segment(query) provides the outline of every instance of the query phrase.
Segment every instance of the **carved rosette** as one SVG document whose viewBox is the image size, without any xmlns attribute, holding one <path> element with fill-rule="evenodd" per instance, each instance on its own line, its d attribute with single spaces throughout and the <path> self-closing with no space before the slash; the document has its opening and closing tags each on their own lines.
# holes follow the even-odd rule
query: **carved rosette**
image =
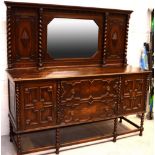
<svg viewBox="0 0 155 155">
<path fill-rule="evenodd" d="M 124 65 L 127 65 L 127 52 L 128 38 L 129 25 L 129 21 L 130 15 L 127 15 L 127 19 L 126 30 L 125 42 L 125 46 L 124 59 Z"/>
<path fill-rule="evenodd" d="M 12 51 L 11 48 L 12 50 L 12 46 L 11 39 L 12 31 L 11 24 L 12 26 L 11 14 L 12 10 L 11 12 L 11 6 L 8 6 L 7 9 L 7 44 L 8 58 L 8 67 L 9 69 L 12 68 Z"/>
<path fill-rule="evenodd" d="M 38 53 L 38 66 L 41 67 L 43 66 L 42 59 L 42 52 L 43 54 L 42 47 L 42 37 L 43 33 L 42 35 L 43 29 L 43 16 L 42 18 L 43 12 L 43 8 L 40 8 L 39 13 L 39 40 L 38 38 L 39 42 L 39 43 L 38 47 L 39 45 L 38 50 L 39 50 Z"/>
<path fill-rule="evenodd" d="M 17 125 L 17 129 L 19 129 L 20 117 L 20 95 L 19 84 L 16 84 L 15 88 L 16 94 L 16 111 Z"/>
<path fill-rule="evenodd" d="M 105 13 L 105 21 L 104 30 L 105 28 L 104 33 L 104 41 L 103 54 L 103 64 L 107 63 L 106 62 L 106 58 L 107 48 L 107 22 L 108 18 L 107 20 L 108 16 L 108 13 Z"/>
</svg>

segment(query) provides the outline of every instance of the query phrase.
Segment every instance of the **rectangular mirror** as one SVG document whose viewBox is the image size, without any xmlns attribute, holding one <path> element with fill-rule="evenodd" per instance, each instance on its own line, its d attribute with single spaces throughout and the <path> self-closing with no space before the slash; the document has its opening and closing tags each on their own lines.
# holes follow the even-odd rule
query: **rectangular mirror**
<svg viewBox="0 0 155 155">
<path fill-rule="evenodd" d="M 59 18 L 53 18 L 55 19 L 51 20 L 47 26 L 47 51 L 50 57 L 54 59 L 71 58 L 89 58 L 93 56 L 97 52 L 98 48 L 98 38 L 99 28 L 97 24 L 96 24 L 94 20 L 83 19 L 79 19 Z"/>
</svg>

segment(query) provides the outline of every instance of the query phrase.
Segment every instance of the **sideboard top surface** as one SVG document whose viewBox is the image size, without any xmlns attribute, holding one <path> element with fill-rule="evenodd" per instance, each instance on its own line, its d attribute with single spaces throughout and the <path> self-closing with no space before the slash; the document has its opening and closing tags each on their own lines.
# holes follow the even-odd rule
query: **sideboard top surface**
<svg viewBox="0 0 155 155">
<path fill-rule="evenodd" d="M 24 81 L 33 80 L 52 79 L 65 79 L 70 78 L 85 77 L 104 76 L 112 75 L 131 74 L 148 73 L 151 71 L 145 71 L 135 67 L 128 66 L 126 67 L 120 67 L 113 68 L 95 67 L 84 67 L 78 68 L 80 67 L 68 68 L 45 68 L 40 70 L 32 68 L 33 69 L 27 68 L 29 69 L 21 69 L 7 70 L 8 76 L 11 80 L 16 81 Z"/>
</svg>

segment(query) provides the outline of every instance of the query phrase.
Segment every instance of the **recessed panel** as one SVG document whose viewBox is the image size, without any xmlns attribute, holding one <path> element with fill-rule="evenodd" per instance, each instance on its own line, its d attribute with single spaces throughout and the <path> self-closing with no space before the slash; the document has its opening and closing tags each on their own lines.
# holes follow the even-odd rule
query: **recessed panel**
<svg viewBox="0 0 155 155">
<path fill-rule="evenodd" d="M 47 51 L 50 57 L 55 59 L 64 58 L 88 58 L 92 56 L 96 53 L 98 46 L 98 25 L 93 21 L 95 20 L 75 19 L 59 18 L 55 18 L 48 24 L 47 31 Z"/>
</svg>

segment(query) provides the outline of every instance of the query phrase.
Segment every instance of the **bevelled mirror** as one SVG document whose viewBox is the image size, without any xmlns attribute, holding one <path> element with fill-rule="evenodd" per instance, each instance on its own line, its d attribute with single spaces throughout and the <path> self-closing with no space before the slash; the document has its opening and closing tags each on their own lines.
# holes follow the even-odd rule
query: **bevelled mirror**
<svg viewBox="0 0 155 155">
<path fill-rule="evenodd" d="M 97 24 L 96 24 L 94 20 L 78 19 L 58 18 L 53 18 L 55 19 L 51 20 L 47 27 L 47 51 L 50 57 L 54 59 L 71 58 L 88 58 L 93 56 L 96 52 L 98 48 L 98 33 L 99 29 Z"/>
</svg>

